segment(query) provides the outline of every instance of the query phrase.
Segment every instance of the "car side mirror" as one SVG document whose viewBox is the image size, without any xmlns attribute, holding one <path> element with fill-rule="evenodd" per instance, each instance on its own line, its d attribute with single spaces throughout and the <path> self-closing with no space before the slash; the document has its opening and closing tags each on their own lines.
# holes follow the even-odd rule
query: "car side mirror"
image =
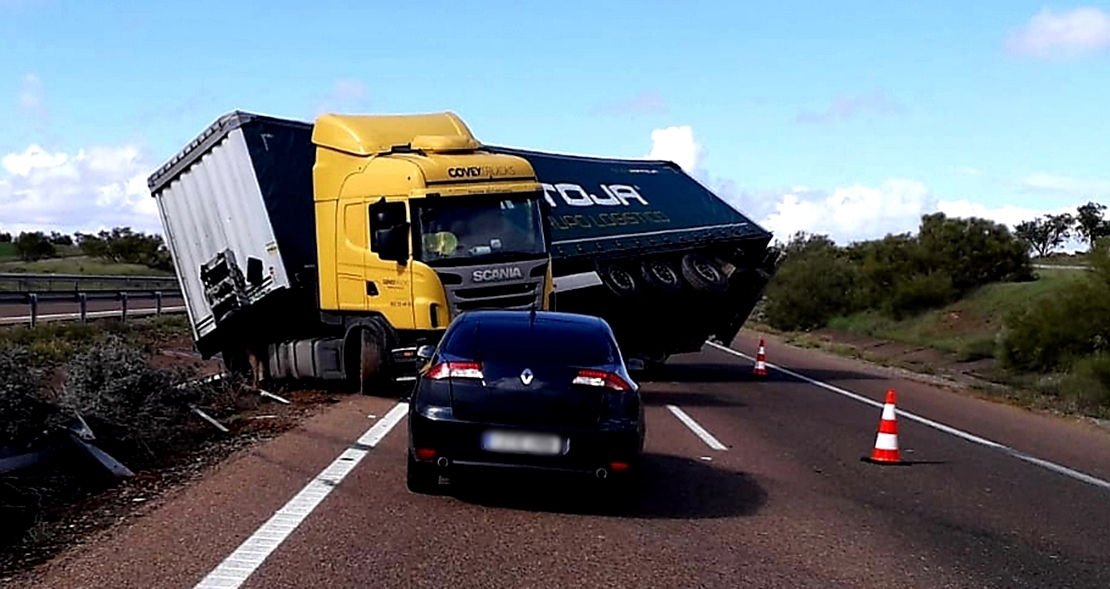
<svg viewBox="0 0 1110 589">
<path fill-rule="evenodd" d="M 645 370 L 645 364 L 642 359 L 636 358 L 632 358 L 627 361 L 627 367 L 630 372 L 641 372 Z"/>
<path fill-rule="evenodd" d="M 420 345 L 416 351 L 416 364 L 418 370 L 423 369 L 429 362 L 435 354 L 435 347 L 431 345 Z"/>
</svg>

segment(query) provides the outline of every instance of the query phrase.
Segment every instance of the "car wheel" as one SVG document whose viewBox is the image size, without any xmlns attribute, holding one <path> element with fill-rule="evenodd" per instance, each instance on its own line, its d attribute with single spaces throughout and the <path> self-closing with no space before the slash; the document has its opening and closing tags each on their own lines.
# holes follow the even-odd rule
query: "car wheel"
<svg viewBox="0 0 1110 589">
<path fill-rule="evenodd" d="M 418 462 L 409 452 L 407 467 L 407 486 L 410 492 L 421 494 L 438 494 L 439 490 L 439 486 L 438 482 L 439 476 L 433 465 Z"/>
</svg>

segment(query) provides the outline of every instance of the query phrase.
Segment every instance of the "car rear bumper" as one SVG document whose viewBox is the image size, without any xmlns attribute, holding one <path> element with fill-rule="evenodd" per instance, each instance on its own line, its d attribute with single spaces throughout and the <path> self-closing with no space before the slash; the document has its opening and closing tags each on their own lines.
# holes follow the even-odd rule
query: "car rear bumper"
<svg viewBox="0 0 1110 589">
<path fill-rule="evenodd" d="M 598 476 L 598 469 L 604 469 L 604 476 L 616 474 L 635 467 L 643 448 L 643 425 L 633 421 L 602 422 L 590 427 L 519 426 L 462 421 L 441 413 L 433 419 L 415 410 L 409 413 L 409 452 L 418 462 L 435 464 L 444 469 L 478 469 L 513 470 Z M 482 435 L 489 430 L 560 435 L 566 442 L 562 453 L 555 455 L 520 454 L 484 450 L 482 446 Z M 434 451 L 434 456 L 417 456 L 417 449 Z"/>
</svg>

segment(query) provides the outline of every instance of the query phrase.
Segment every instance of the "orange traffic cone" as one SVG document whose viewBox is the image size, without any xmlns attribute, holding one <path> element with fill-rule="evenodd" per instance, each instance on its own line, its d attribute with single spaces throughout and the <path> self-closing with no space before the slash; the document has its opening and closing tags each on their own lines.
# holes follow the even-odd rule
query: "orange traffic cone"
<svg viewBox="0 0 1110 589">
<path fill-rule="evenodd" d="M 753 372 L 754 375 L 759 376 L 767 376 L 765 347 L 764 340 L 761 338 L 759 342 L 759 346 Z"/>
<path fill-rule="evenodd" d="M 885 402 L 873 450 L 871 456 L 862 458 L 863 461 L 880 464 L 904 465 L 909 464 L 901 460 L 897 434 L 897 425 L 895 405 L 895 393 L 893 389 L 888 389 Z"/>
</svg>

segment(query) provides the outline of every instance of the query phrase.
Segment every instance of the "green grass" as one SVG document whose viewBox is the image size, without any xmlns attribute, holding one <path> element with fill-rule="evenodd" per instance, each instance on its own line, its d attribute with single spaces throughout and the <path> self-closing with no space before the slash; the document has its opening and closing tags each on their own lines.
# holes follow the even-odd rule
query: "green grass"
<svg viewBox="0 0 1110 589">
<path fill-rule="evenodd" d="M 16 249 L 14 243 L 8 242 L 0 242 L 0 260 L 8 258 L 13 258 L 17 256 Z"/>
<path fill-rule="evenodd" d="M 882 316 L 874 312 L 865 312 L 835 319 L 828 324 L 830 328 L 862 334 L 907 344 L 931 348 L 958 354 L 966 361 L 994 356 L 996 339 L 1003 327 L 1004 318 L 1011 312 L 1019 310 L 1044 297 L 1051 297 L 1083 278 L 1084 272 L 1045 271 L 1040 273 L 1037 281 L 1023 283 L 999 283 L 986 286 L 960 301 L 941 309 L 928 312 L 913 318 L 897 321 Z"/>
<path fill-rule="evenodd" d="M 1035 258 L 1032 260 L 1033 264 L 1040 265 L 1080 266 L 1088 264 L 1088 256 L 1084 253 L 1069 255 L 1059 254 L 1044 258 Z"/>
<path fill-rule="evenodd" d="M 183 315 L 165 315 L 158 317 L 142 317 L 128 320 L 125 324 L 115 319 L 100 319 L 88 323 L 70 322 L 50 322 L 31 327 L 22 325 L 12 326 L 0 326 L 0 350 L 8 348 L 22 348 L 30 351 L 34 364 L 41 366 L 56 366 L 69 360 L 76 354 L 87 350 L 102 343 L 107 335 L 116 335 L 137 346 L 149 346 L 177 337 L 192 336 L 187 317 Z"/>
<path fill-rule="evenodd" d="M 0 261 L 0 273 L 45 273 L 78 274 L 121 275 L 134 276 L 172 276 L 172 273 L 153 269 L 146 266 L 133 264 L 119 264 L 99 259 L 81 256 L 46 259 L 33 262 L 25 262 L 21 260 L 8 260 Z"/>
</svg>

